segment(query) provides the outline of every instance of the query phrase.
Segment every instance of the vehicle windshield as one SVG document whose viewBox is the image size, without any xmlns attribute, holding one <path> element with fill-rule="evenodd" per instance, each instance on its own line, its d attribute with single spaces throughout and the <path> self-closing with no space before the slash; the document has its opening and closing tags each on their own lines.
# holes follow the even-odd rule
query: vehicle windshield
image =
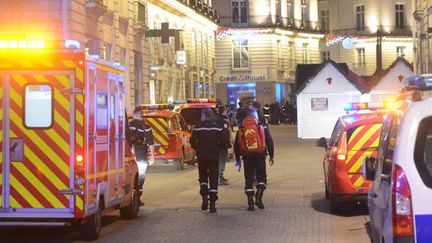
<svg viewBox="0 0 432 243">
<path fill-rule="evenodd" d="M 188 125 L 192 127 L 199 125 L 201 122 L 201 112 L 203 108 L 185 108 L 181 110 L 180 113 L 183 117 Z M 213 109 L 214 113 L 214 115 L 216 115 L 216 111 L 217 110 Z"/>
</svg>

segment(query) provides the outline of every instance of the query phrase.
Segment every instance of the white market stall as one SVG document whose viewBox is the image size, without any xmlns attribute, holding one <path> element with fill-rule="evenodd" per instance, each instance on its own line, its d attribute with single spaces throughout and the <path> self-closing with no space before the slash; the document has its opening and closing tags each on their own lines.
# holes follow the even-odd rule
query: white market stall
<svg viewBox="0 0 432 243">
<path fill-rule="evenodd" d="M 359 102 L 362 94 L 365 90 L 365 83 L 361 78 L 349 70 L 343 70 L 332 61 L 327 61 L 319 66 L 311 77 L 299 88 L 297 97 L 298 133 L 298 138 L 314 138 L 325 137 L 329 138 L 337 120 L 341 115 L 346 114 L 343 108 L 346 103 L 351 102 Z"/>
<path fill-rule="evenodd" d="M 371 89 L 369 93 L 371 98 L 371 102 L 380 101 L 393 101 L 397 98 L 402 87 L 403 80 L 414 75 L 412 67 L 404 58 L 399 58 L 391 65 L 380 75 L 382 77 L 378 80 L 371 80 Z"/>
</svg>

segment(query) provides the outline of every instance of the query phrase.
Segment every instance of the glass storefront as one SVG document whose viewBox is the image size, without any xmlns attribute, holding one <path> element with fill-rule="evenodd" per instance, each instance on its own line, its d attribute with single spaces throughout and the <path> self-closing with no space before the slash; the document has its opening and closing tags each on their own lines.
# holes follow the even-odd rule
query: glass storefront
<svg viewBox="0 0 432 243">
<path fill-rule="evenodd" d="M 254 83 L 230 83 L 232 84 L 227 84 L 227 97 L 228 103 L 230 106 L 234 105 L 237 107 L 238 103 L 242 97 L 243 97 L 249 96 L 256 97 L 256 84 Z"/>
</svg>

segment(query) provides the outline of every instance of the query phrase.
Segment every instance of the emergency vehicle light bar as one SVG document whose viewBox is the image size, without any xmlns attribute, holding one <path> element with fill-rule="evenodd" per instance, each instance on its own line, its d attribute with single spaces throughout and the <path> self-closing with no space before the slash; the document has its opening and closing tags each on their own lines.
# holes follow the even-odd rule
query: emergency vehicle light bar
<svg viewBox="0 0 432 243">
<path fill-rule="evenodd" d="M 41 40 L 0 40 L 0 49 L 41 49 L 45 48 L 46 44 L 45 41 Z"/>
<path fill-rule="evenodd" d="M 220 103 L 220 99 L 218 98 L 195 98 L 191 99 L 187 99 L 186 103 Z"/>
<path fill-rule="evenodd" d="M 364 110 L 383 109 L 388 109 L 393 107 L 395 103 L 391 102 L 352 102 L 350 103 L 345 104 L 344 109 L 345 111 L 354 110 Z"/>
<path fill-rule="evenodd" d="M 168 104 L 142 104 L 144 105 L 139 105 L 140 108 L 144 110 L 149 110 L 164 109 L 168 109 L 170 108 Z"/>
<path fill-rule="evenodd" d="M 432 90 L 432 74 L 427 74 L 423 75 L 419 75 L 411 77 L 408 78 L 404 80 L 403 85 L 403 87 L 407 90 Z"/>
</svg>

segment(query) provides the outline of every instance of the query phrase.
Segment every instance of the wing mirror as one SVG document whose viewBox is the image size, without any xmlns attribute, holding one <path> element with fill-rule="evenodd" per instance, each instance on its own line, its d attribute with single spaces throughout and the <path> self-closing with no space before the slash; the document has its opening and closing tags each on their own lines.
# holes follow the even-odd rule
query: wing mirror
<svg viewBox="0 0 432 243">
<path fill-rule="evenodd" d="M 318 147 L 322 147 L 327 149 L 328 147 L 326 139 L 323 137 L 319 138 L 316 142 L 316 146 Z"/>
<path fill-rule="evenodd" d="M 371 181 L 375 180 L 376 168 L 376 160 L 374 157 L 370 156 L 371 157 L 367 156 L 369 157 L 365 157 L 363 164 L 363 176 L 366 180 L 370 180 Z"/>
</svg>

